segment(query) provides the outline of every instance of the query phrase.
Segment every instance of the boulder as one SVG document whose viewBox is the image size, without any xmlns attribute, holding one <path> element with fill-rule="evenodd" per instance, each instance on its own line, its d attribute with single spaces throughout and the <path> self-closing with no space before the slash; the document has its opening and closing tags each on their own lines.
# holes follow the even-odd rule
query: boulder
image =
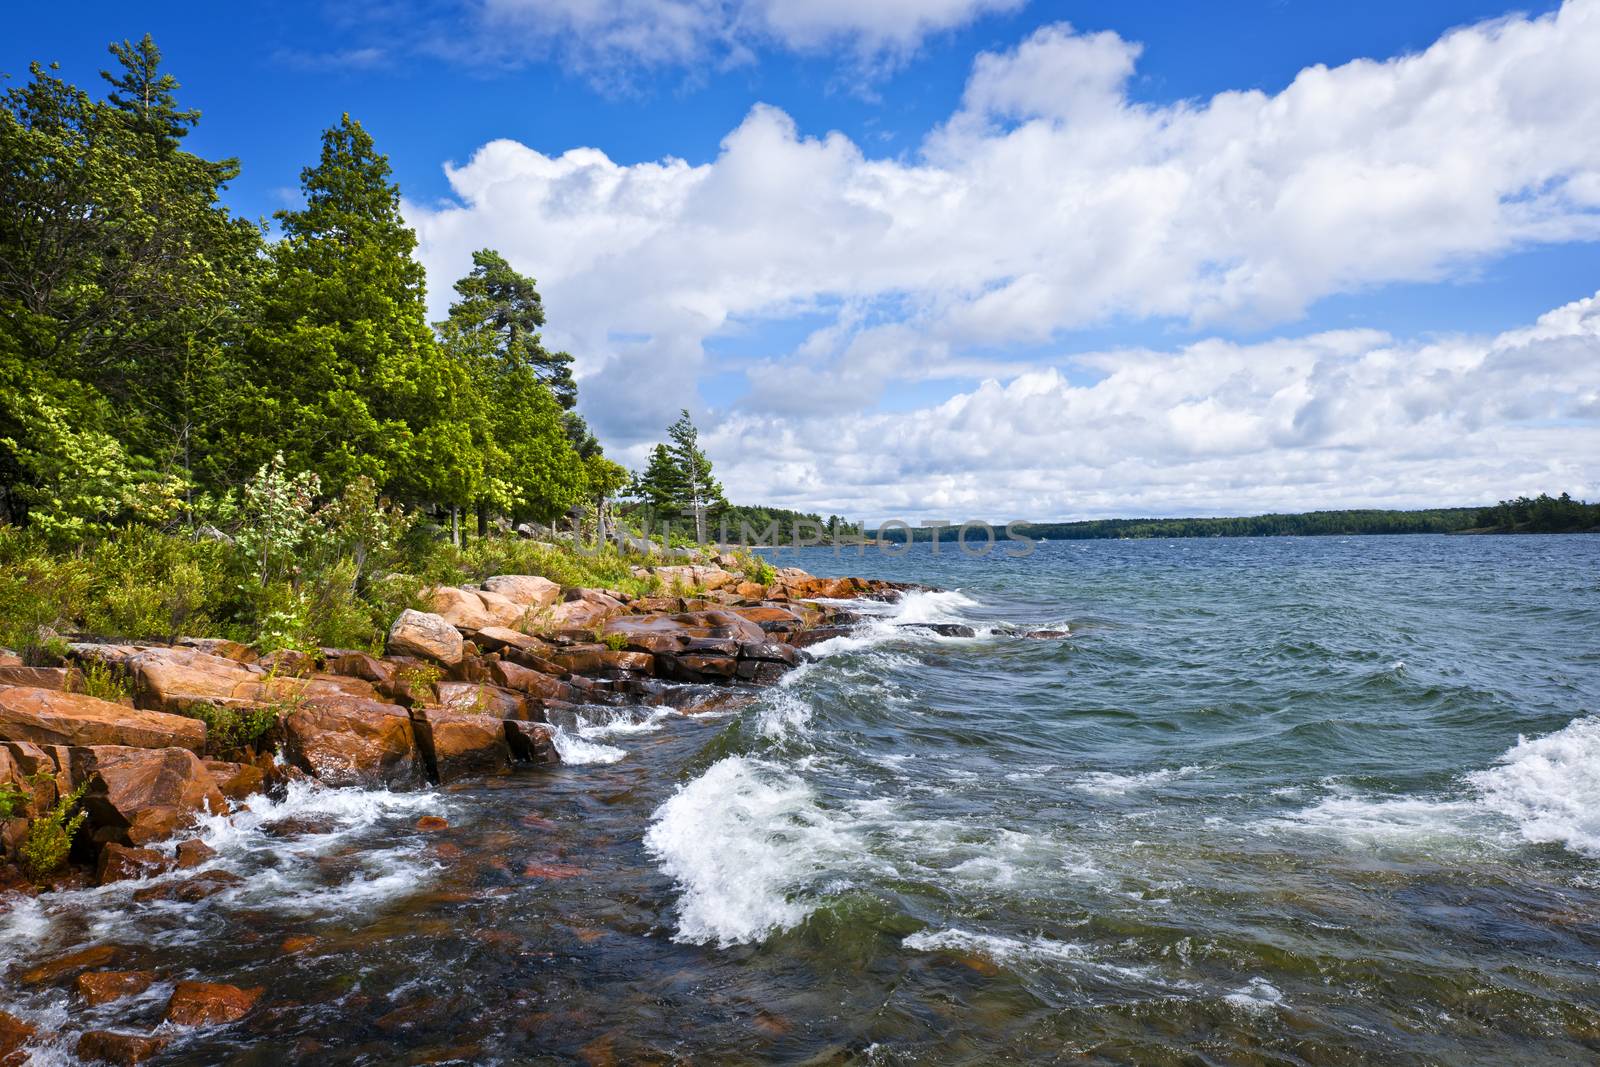
<svg viewBox="0 0 1600 1067">
<path fill-rule="evenodd" d="M 429 755 L 436 781 L 445 784 L 470 776 L 499 773 L 509 769 L 510 753 L 504 723 L 500 718 L 482 714 L 454 711 L 439 706 L 414 709 L 418 736 Z"/>
<path fill-rule="evenodd" d="M 852 628 L 848 626 L 825 626 L 804 630 L 788 637 L 788 643 L 799 650 L 839 637 L 849 636 L 852 632 Z"/>
<path fill-rule="evenodd" d="M 560 763 L 560 757 L 554 745 L 554 736 L 552 728 L 545 724 L 514 721 L 505 721 L 504 726 L 512 757 L 519 762 L 547 765 Z"/>
<path fill-rule="evenodd" d="M 210 773 L 192 751 L 183 748 L 145 749 L 106 745 L 72 749 L 73 769 L 79 780 L 88 783 L 82 802 L 97 841 L 142 846 L 192 825 L 197 814 L 226 812 L 227 804 Z"/>
<path fill-rule="evenodd" d="M 79 974 L 74 983 L 75 990 L 87 1005 L 92 1006 L 141 993 L 154 983 L 154 974 L 149 971 L 93 971 Z"/>
<path fill-rule="evenodd" d="M 653 656 L 647 651 L 618 651 L 602 646 L 591 648 L 578 648 L 551 655 L 550 660 L 564 671 L 579 674 L 595 674 L 608 671 L 620 671 L 640 673 L 653 673 Z"/>
<path fill-rule="evenodd" d="M 265 990 L 261 987 L 243 988 L 225 984 L 184 981 L 176 984 L 164 1014 L 164 1020 L 182 1026 L 192 1026 L 230 1023 L 244 1017 L 255 1005 Z"/>
<path fill-rule="evenodd" d="M 116 881 L 143 878 L 165 873 L 174 867 L 174 858 L 154 849 L 125 846 L 112 841 L 102 847 L 97 864 L 97 880 L 101 885 Z"/>
<path fill-rule="evenodd" d="M 504 627 L 484 627 L 474 635 L 474 642 L 481 650 L 490 652 L 508 649 L 536 654 L 542 654 L 548 648 L 543 642 L 520 631 Z"/>
<path fill-rule="evenodd" d="M 727 611 L 757 625 L 764 632 L 792 633 L 804 627 L 805 620 L 798 612 L 776 605 L 763 604 L 755 606 L 741 607 L 728 607 Z"/>
<path fill-rule="evenodd" d="M 58 667 L 29 667 L 20 665 L 0 665 L 0 687 L 13 686 L 46 689 L 61 691 L 82 691 L 83 675 L 76 668 Z"/>
<path fill-rule="evenodd" d="M 419 758 L 413 726 L 406 710 L 396 705 L 355 698 L 309 700 L 285 719 L 285 756 L 291 763 L 326 784 L 337 786 L 412 786 L 422 783 L 425 765 Z"/>
<path fill-rule="evenodd" d="M 682 613 L 672 617 L 695 637 L 721 637 L 744 641 L 758 641 L 765 640 L 764 632 L 759 625 L 729 610 L 717 609 Z"/>
<path fill-rule="evenodd" d="M 219 791 L 229 800 L 240 801 L 263 790 L 265 782 L 264 772 L 254 765 L 215 760 L 203 760 L 204 765 L 216 781 Z"/>
<path fill-rule="evenodd" d="M 392 698 L 395 694 L 394 689 L 399 665 L 364 652 L 332 649 L 324 651 L 325 671 L 332 675 L 358 679 L 372 685 L 376 691 Z"/>
<path fill-rule="evenodd" d="M 75 1046 L 74 1054 L 79 1060 L 90 1063 L 103 1062 L 120 1065 L 134 1065 L 155 1057 L 171 1042 L 172 1034 L 144 1034 L 105 1030 L 91 1030 L 83 1033 Z"/>
<path fill-rule="evenodd" d="M 738 656 L 745 660 L 763 660 L 781 663 L 792 667 L 800 662 L 801 656 L 792 645 L 781 642 L 768 641 L 764 642 L 744 642 L 739 645 Z"/>
<path fill-rule="evenodd" d="M 539 620 L 554 629 L 587 629 L 624 610 L 622 602 L 601 589 L 577 588 L 567 591 L 567 600 L 550 608 Z"/>
<path fill-rule="evenodd" d="M 262 670 L 277 678 L 308 677 L 318 670 L 318 658 L 299 649 L 280 649 L 260 658 L 258 664 Z"/>
<path fill-rule="evenodd" d="M 86 970 L 102 968 L 124 956 L 126 950 L 119 945 L 94 945 L 57 957 L 23 972 L 18 979 L 24 986 L 52 985 Z"/>
<path fill-rule="evenodd" d="M 388 633 L 387 647 L 392 654 L 412 655 L 437 663 L 447 668 L 455 667 L 461 663 L 465 653 L 463 638 L 458 630 L 439 616 L 408 609 L 401 614 Z"/>
<path fill-rule="evenodd" d="M 432 611 L 447 623 L 461 630 L 477 630 L 490 626 L 512 627 L 516 625 L 526 613 L 526 609 L 497 593 L 445 586 L 428 590 L 426 594 Z"/>
<path fill-rule="evenodd" d="M 0 688 L 0 739 L 48 745 L 117 745 L 148 748 L 178 747 L 199 751 L 205 746 L 206 726 L 196 719 L 146 710 L 137 710 L 85 695 L 38 688 Z"/>
<path fill-rule="evenodd" d="M 545 577 L 526 575 L 498 575 L 483 581 L 483 589 L 503 597 L 527 611 L 537 613 L 562 601 L 561 586 Z"/>
<path fill-rule="evenodd" d="M 521 718 L 526 708 L 526 699 L 521 693 L 493 684 L 463 682 L 441 682 L 438 687 L 439 703 L 449 710 L 490 715 L 497 718 Z"/>
<path fill-rule="evenodd" d="M 21 1058 L 21 1049 L 36 1035 L 36 1026 L 0 1009 L 0 1065 L 26 1064 L 30 1060 Z"/>
<path fill-rule="evenodd" d="M 580 698 L 573 686 L 549 674 L 530 669 L 515 663 L 500 660 L 490 662 L 488 669 L 491 677 L 497 685 L 514 690 L 541 701 L 550 700 L 577 702 Z"/>
<path fill-rule="evenodd" d="M 230 704 L 270 699 L 275 685 L 269 685 L 266 672 L 256 666 L 189 648 L 143 648 L 124 662 L 134 681 L 135 704 L 141 708 L 174 710 L 204 703 Z"/>
<path fill-rule="evenodd" d="M 193 649 L 200 652 L 246 664 L 256 662 L 258 656 L 249 646 L 230 640 L 219 638 L 203 638 L 181 637 L 174 642 L 175 646 Z"/>
<path fill-rule="evenodd" d="M 176 866 L 180 869 L 191 869 L 202 865 L 217 855 L 216 850 L 198 838 L 192 838 L 179 843 L 176 850 Z"/>
</svg>

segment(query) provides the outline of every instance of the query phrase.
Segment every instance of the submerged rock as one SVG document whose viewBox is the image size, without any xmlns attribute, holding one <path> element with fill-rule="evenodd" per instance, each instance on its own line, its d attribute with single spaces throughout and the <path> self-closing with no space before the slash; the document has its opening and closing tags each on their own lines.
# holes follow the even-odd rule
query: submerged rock
<svg viewBox="0 0 1600 1067">
<path fill-rule="evenodd" d="M 78 974 L 73 988 L 87 1005 L 93 1006 L 142 993 L 154 983 L 154 974 L 149 971 L 94 971 Z"/>
<path fill-rule="evenodd" d="M 243 988 L 227 984 L 185 981 L 177 983 L 163 1016 L 166 1021 L 182 1026 L 192 1026 L 230 1023 L 242 1018 L 253 1008 L 264 992 L 262 987 Z"/>
<path fill-rule="evenodd" d="M 155 849 L 126 846 L 110 841 L 101 848 L 96 870 L 98 882 L 103 885 L 114 881 L 145 878 L 164 873 L 172 869 L 175 864 L 174 858 Z"/>
<path fill-rule="evenodd" d="M 121 1065 L 137 1064 L 152 1058 L 161 1052 L 171 1041 L 171 1034 L 143 1034 L 106 1030 L 86 1031 L 79 1039 L 74 1050 L 78 1059 L 88 1062 L 104 1062 Z"/>
</svg>

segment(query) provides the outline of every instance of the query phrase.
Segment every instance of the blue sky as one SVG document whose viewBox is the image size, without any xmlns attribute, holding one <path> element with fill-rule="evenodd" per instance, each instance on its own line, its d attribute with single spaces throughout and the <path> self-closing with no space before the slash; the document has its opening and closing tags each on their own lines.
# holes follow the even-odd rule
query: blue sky
<svg viewBox="0 0 1600 1067">
<path fill-rule="evenodd" d="M 202 121 L 189 146 L 244 163 L 229 200 L 254 216 L 291 204 L 321 129 L 349 110 L 392 158 L 438 307 L 473 247 L 493 243 L 542 281 L 553 339 L 578 355 L 587 413 L 615 454 L 633 461 L 680 405 L 695 410 L 734 497 L 882 519 L 1246 512 L 1263 508 L 1471 502 L 1542 489 L 1600 493 L 1595 311 L 1585 305 L 1542 333 L 1536 322 L 1600 289 L 1600 179 L 1594 140 L 1596 4 L 1372 3 L 1111 4 L 996 0 L 486 0 L 241 6 L 219 20 L 182 3 L 27 5 L 11 14 L 0 69 L 17 76 L 31 59 L 59 61 L 68 78 L 93 85 L 109 40 L 152 32 Z M 1565 354 L 1528 354 L 1527 331 Z"/>
</svg>

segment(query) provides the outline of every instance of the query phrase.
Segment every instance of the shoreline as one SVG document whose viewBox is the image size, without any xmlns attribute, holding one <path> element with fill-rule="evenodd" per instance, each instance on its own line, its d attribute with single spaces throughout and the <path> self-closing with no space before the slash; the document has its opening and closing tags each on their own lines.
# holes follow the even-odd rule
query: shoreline
<svg viewBox="0 0 1600 1067">
<path fill-rule="evenodd" d="M 710 563 L 638 568 L 635 575 L 673 591 L 655 596 L 560 585 L 533 575 L 497 575 L 476 586 L 442 586 L 426 591 L 431 611 L 405 610 L 390 629 L 383 655 L 333 648 L 259 656 L 242 644 L 217 638 L 179 639 L 167 644 L 80 640 L 68 644 L 62 664 L 42 668 L 0 652 L 0 785 L 19 795 L 23 810 L 4 821 L 0 897 L 14 906 L 27 896 L 127 881 L 149 881 L 132 899 L 193 904 L 239 883 L 195 832 L 203 819 L 249 813 L 253 801 L 275 802 L 297 783 L 410 792 L 462 786 L 561 764 L 583 706 L 669 709 L 689 716 L 734 710 L 811 658 L 805 647 L 845 634 L 862 617 L 839 602 L 898 599 L 917 585 L 859 578 L 819 578 L 793 567 L 767 571 L 758 583 L 724 555 Z M 90 944 L 63 955 L 14 961 L 10 977 L 25 987 L 70 986 L 83 1008 L 135 997 L 164 976 L 117 970 L 114 946 Z M 180 1026 L 231 1023 L 257 1009 L 263 990 L 190 981 L 176 985 L 161 1017 Z M 73 800 L 84 815 L 63 869 L 35 879 L 22 870 L 27 826 Z M 148 1033 L 100 1027 L 72 1034 L 79 1057 L 138 1063 L 170 1041 L 165 1025 Z M 63 1036 L 0 1010 L 0 1056 Z M 241 721 L 254 721 L 261 732 L 246 744 L 226 733 Z M 424 813 L 417 829 L 443 829 L 448 821 Z M 108 677 L 126 688 L 121 696 L 104 689 Z"/>
</svg>

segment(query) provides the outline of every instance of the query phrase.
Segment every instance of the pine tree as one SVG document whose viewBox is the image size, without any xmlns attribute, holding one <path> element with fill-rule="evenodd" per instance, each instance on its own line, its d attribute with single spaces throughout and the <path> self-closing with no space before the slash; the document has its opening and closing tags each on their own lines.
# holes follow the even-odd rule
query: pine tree
<svg viewBox="0 0 1600 1067">
<path fill-rule="evenodd" d="M 550 352 L 543 347 L 539 329 L 546 323 L 542 302 L 533 278 L 517 273 L 499 253 L 488 248 L 473 252 L 473 270 L 454 284 L 459 298 L 451 307 L 448 320 L 459 329 L 491 336 L 494 355 L 509 368 L 526 367 L 548 387 L 563 409 L 572 410 L 577 400 L 577 387 L 571 373 L 572 356 L 564 352 Z"/>
<path fill-rule="evenodd" d="M 238 463 L 259 465 L 280 448 L 294 469 L 317 470 L 334 489 L 362 475 L 372 478 L 387 496 L 418 503 L 465 507 L 478 495 L 481 470 L 467 425 L 475 405 L 469 373 L 441 352 L 426 319 L 423 267 L 412 257 L 417 238 L 401 217 L 399 188 L 392 183 L 390 166 L 362 126 L 347 115 L 323 134 L 320 163 L 301 172 L 305 207 L 276 214 L 284 235 L 272 248 L 258 326 L 250 342 L 254 394 L 245 398 L 234 455 Z"/>
<path fill-rule="evenodd" d="M 158 71 L 163 56 L 148 32 L 136 46 L 126 39 L 107 48 L 117 59 L 123 71 L 117 75 L 101 70 L 101 76 L 113 87 L 107 98 L 111 106 L 129 115 L 135 128 L 152 139 L 161 150 L 172 151 L 200 118 L 198 110 L 182 110 L 177 105 L 173 94 L 181 85 L 171 74 Z"/>
<path fill-rule="evenodd" d="M 714 477 L 711 462 L 698 445 L 698 433 L 686 408 L 668 431 L 670 445 L 667 451 L 676 470 L 682 495 L 680 499 L 684 509 L 691 512 L 694 519 L 697 543 L 706 542 L 706 522 L 708 510 L 720 504 L 725 505 L 722 488 Z"/>
<path fill-rule="evenodd" d="M 637 476 L 630 494 L 642 500 L 653 510 L 666 511 L 680 507 L 686 492 L 686 486 L 671 453 L 665 444 L 657 444 L 653 449 L 646 469 Z"/>
</svg>

